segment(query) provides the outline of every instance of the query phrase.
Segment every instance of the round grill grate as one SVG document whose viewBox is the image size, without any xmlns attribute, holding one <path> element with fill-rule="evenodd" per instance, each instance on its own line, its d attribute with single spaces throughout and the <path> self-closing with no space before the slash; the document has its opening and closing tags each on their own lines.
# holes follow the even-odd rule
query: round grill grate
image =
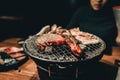
<svg viewBox="0 0 120 80">
<path fill-rule="evenodd" d="M 41 52 L 37 46 L 36 47 L 35 41 L 37 37 L 36 35 L 29 37 L 25 42 L 23 45 L 23 48 L 25 52 L 26 53 L 31 56 L 31 57 L 36 58 L 40 60 L 51 62 L 72 62 L 85 61 L 93 58 L 100 55 L 101 53 L 105 48 L 106 47 L 104 41 L 99 38 L 100 37 L 94 36 L 96 39 L 99 39 L 99 43 L 95 44 L 86 45 L 80 44 L 80 45 L 83 50 L 83 52 L 81 56 L 80 57 L 76 57 L 71 51 L 69 47 L 65 44 L 63 45 L 55 46 L 47 47 L 46 50 L 45 50 Z"/>
</svg>

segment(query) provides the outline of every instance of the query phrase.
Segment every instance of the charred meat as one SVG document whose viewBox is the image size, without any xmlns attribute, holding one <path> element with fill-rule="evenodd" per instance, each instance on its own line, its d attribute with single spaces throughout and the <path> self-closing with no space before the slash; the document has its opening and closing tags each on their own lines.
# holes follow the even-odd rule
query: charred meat
<svg viewBox="0 0 120 80">
<path fill-rule="evenodd" d="M 54 45 L 60 45 L 65 43 L 65 39 L 61 36 L 57 34 L 41 34 L 43 35 L 39 35 L 36 40 L 35 42 L 37 46 L 38 46 L 41 51 L 43 51 L 45 48 L 46 47 Z"/>
<path fill-rule="evenodd" d="M 61 28 L 58 28 L 56 31 L 57 34 L 59 34 L 65 38 L 66 44 L 70 47 L 71 51 L 75 54 L 73 55 L 80 56 L 82 54 L 82 50 L 78 44 L 78 40 L 76 40 L 70 32 L 69 30 Z"/>
<path fill-rule="evenodd" d="M 74 55 L 79 56 L 82 54 L 82 47 L 81 49 L 80 44 L 88 45 L 89 44 L 94 44 L 99 43 L 99 40 L 94 37 L 94 35 L 89 33 L 80 31 L 80 29 L 78 28 L 73 28 L 69 30 L 62 28 L 61 26 L 57 27 L 57 25 L 53 25 L 51 28 L 51 31 L 47 32 L 49 33 L 45 33 L 40 35 L 39 34 L 35 42 L 39 48 L 41 50 L 39 51 L 44 51 L 46 48 L 47 47 L 56 45 L 67 44 L 70 48 Z"/>
<path fill-rule="evenodd" d="M 80 31 L 79 28 L 72 28 L 74 29 L 70 29 L 71 34 L 75 37 L 75 40 L 76 38 L 79 42 L 83 42 L 81 43 L 87 45 L 91 44 L 95 44 L 99 43 L 99 40 L 94 37 L 94 35 L 89 33 Z"/>
</svg>

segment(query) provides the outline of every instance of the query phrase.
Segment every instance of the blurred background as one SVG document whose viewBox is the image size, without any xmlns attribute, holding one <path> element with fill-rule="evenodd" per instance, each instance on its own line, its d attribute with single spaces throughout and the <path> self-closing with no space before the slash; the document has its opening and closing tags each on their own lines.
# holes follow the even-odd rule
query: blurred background
<svg viewBox="0 0 120 80">
<path fill-rule="evenodd" d="M 37 0 L 27 1 L 23 0 L 17 1 L 13 0 L 15 1 L 0 1 L 0 32 L 1 40 L 5 40 L 4 39 L 12 36 L 13 37 L 25 37 L 29 35 L 32 35 L 38 32 L 41 28 L 42 27 L 46 25 L 51 25 L 55 24 L 63 26 L 63 27 L 67 25 L 72 16 L 74 12 L 79 6 L 84 5 L 85 2 L 86 4 L 86 0 Z"/>
</svg>

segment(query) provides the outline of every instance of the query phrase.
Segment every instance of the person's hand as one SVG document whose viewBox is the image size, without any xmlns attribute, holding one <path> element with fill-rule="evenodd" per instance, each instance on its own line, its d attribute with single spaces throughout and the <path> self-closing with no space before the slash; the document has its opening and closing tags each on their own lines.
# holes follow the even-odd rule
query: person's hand
<svg viewBox="0 0 120 80">
<path fill-rule="evenodd" d="M 13 47 L 15 46 L 11 47 L 5 47 L 1 48 L 3 49 L 3 53 L 4 52 L 10 56 L 11 57 L 17 60 L 21 60 L 26 58 L 26 55 L 24 54 L 22 49 L 17 47 Z"/>
</svg>

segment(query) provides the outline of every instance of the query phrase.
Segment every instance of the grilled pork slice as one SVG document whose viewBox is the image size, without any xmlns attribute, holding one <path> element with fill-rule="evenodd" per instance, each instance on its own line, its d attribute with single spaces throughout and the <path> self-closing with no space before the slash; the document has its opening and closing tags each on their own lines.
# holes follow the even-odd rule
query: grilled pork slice
<svg viewBox="0 0 120 80">
<path fill-rule="evenodd" d="M 99 40 L 93 37 L 89 37 L 81 36 L 76 36 L 75 38 L 80 41 L 83 42 L 81 43 L 87 45 L 91 44 L 95 44 L 99 43 Z"/>
<path fill-rule="evenodd" d="M 36 40 L 35 42 L 37 46 L 38 46 L 41 51 L 43 51 L 45 48 L 46 47 L 54 45 L 60 45 L 65 43 L 65 39 L 61 36 L 57 34 L 41 34 L 43 35 L 39 35 Z"/>
<path fill-rule="evenodd" d="M 80 56 L 82 54 L 82 50 L 80 46 L 78 44 L 78 40 L 76 40 L 70 32 L 69 30 L 61 28 L 62 27 L 60 27 L 56 29 L 56 34 L 59 34 L 65 38 L 66 44 L 70 47 L 71 51 L 75 54 L 73 55 Z"/>
<path fill-rule="evenodd" d="M 84 44 L 88 45 L 89 44 L 95 44 L 99 43 L 99 40 L 98 39 L 94 37 L 94 35 L 89 33 L 80 31 L 79 28 L 72 28 L 74 29 L 70 29 L 70 32 L 76 39 Z"/>
<path fill-rule="evenodd" d="M 78 45 L 73 37 L 68 37 L 70 38 L 66 38 L 66 42 L 68 46 L 69 46 L 71 50 L 74 54 L 74 55 L 79 56 L 82 54 L 82 50 L 79 45 Z"/>
</svg>

